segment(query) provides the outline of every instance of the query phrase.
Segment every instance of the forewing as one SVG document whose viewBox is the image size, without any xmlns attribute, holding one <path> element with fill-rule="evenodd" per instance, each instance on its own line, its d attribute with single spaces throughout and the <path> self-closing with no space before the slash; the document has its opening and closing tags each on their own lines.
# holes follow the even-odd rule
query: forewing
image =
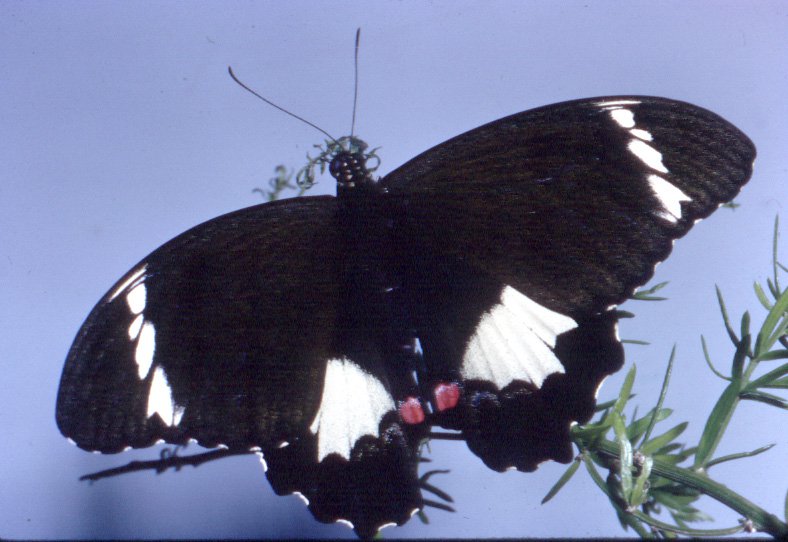
<svg viewBox="0 0 788 542">
<path fill-rule="evenodd" d="M 398 201 L 400 223 L 407 239 L 431 254 L 462 261 L 523 292 L 541 304 L 564 314 L 591 315 L 622 301 L 651 277 L 655 264 L 668 256 L 673 240 L 685 234 L 694 222 L 709 215 L 721 204 L 731 200 L 750 176 L 755 150 L 748 138 L 732 125 L 712 112 L 686 103 L 660 98 L 634 96 L 593 98 L 551 105 L 506 117 L 456 137 L 423 153 L 388 175 L 382 181 L 392 199 Z"/>
<path fill-rule="evenodd" d="M 384 522 L 405 522 L 422 503 L 417 478 L 416 436 L 405 434 L 399 426 L 376 338 L 366 329 L 346 330 L 347 283 L 343 280 L 348 256 L 340 226 L 335 197 L 293 199 L 244 209 L 204 223 L 171 240 L 138 264 L 102 298 L 82 326 L 68 355 L 58 395 L 57 422 L 62 432 L 83 448 L 108 453 L 149 446 L 160 439 L 177 445 L 192 439 L 207 447 L 222 445 L 235 449 L 260 448 L 269 467 L 267 475 L 277 494 L 299 492 L 308 497 L 310 509 L 320 521 L 350 520 L 358 532 L 371 537 Z"/>
</svg>

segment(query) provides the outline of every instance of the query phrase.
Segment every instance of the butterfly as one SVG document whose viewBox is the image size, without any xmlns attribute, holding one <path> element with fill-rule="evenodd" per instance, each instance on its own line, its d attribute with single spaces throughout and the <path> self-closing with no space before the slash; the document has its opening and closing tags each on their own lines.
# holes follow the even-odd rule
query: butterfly
<svg viewBox="0 0 788 542">
<path fill-rule="evenodd" d="M 533 471 L 544 460 L 571 461 L 570 424 L 590 419 L 600 382 L 624 363 L 615 308 L 652 277 L 655 265 L 670 254 L 674 241 L 738 193 L 750 176 L 756 148 L 742 132 L 716 114 L 687 103 L 658 97 L 618 96 L 576 100 L 525 111 L 476 128 L 432 148 L 378 180 L 372 177 L 362 148 L 337 145 L 328 168 L 337 181 L 337 195 L 297 198 L 248 207 L 203 223 L 169 241 L 134 266 L 96 305 L 79 331 L 67 357 L 58 393 L 56 419 L 61 432 L 85 450 L 113 453 L 163 442 L 260 451 L 267 466 L 266 476 L 277 494 L 301 493 L 317 521 L 349 521 L 360 537 L 372 537 L 383 524 L 404 524 L 424 503 L 418 480 L 419 446 L 434 426 L 458 431 L 472 452 L 493 470 Z"/>
</svg>

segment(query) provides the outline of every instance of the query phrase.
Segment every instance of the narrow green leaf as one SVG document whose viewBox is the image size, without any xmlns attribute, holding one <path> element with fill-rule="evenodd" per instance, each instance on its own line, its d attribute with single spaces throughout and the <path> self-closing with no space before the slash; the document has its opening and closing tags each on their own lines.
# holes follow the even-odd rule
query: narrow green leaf
<svg viewBox="0 0 788 542">
<path fill-rule="evenodd" d="M 690 448 L 685 448 L 675 454 L 675 455 L 679 457 L 683 460 L 682 461 L 690 457 L 694 456 L 697 450 L 697 447 L 688 447 Z"/>
<path fill-rule="evenodd" d="M 742 316 L 740 327 L 740 335 L 743 337 L 750 334 L 750 323 L 751 319 L 749 311 L 745 311 Z"/>
<path fill-rule="evenodd" d="M 580 465 L 580 460 L 577 458 L 563 474 L 552 488 L 548 492 L 542 500 L 540 504 L 545 504 L 550 500 L 561 490 L 577 471 Z"/>
<path fill-rule="evenodd" d="M 635 482 L 629 504 L 633 507 L 638 507 L 644 503 L 648 497 L 648 492 L 647 485 L 653 463 L 652 457 L 644 456 L 642 465 L 640 468 L 640 472 L 635 478 Z"/>
<path fill-rule="evenodd" d="M 613 495 L 599 472 L 596 468 L 590 455 L 584 454 L 582 457 L 587 470 L 592 480 L 614 505 L 618 506 Z"/>
<path fill-rule="evenodd" d="M 606 402 L 600 403 L 596 406 L 595 411 L 598 412 L 606 410 L 614 406 L 616 402 L 616 400 L 611 400 Z M 632 394 L 627 398 L 629 400 L 635 396 L 636 395 Z"/>
<path fill-rule="evenodd" d="M 770 361 L 778 359 L 788 359 L 788 349 L 780 349 L 778 350 L 773 350 L 765 353 L 754 359 L 758 362 L 763 361 Z"/>
<path fill-rule="evenodd" d="M 641 446 L 641 452 L 645 454 L 651 454 L 674 440 L 685 431 L 688 425 L 688 422 L 682 422 L 661 435 L 646 442 Z"/>
<path fill-rule="evenodd" d="M 763 385 L 762 388 L 773 389 L 788 389 L 788 376 L 774 381 L 768 384 Z"/>
<path fill-rule="evenodd" d="M 773 282 L 771 278 L 767 278 L 766 280 L 769 291 L 775 299 L 779 298 L 780 292 L 779 287 Z"/>
<path fill-rule="evenodd" d="M 596 424 L 584 426 L 576 426 L 572 428 L 572 434 L 583 441 L 592 442 L 599 438 L 604 436 L 608 432 L 612 425 L 612 422 L 607 418 L 602 422 Z"/>
<path fill-rule="evenodd" d="M 641 444 L 646 442 L 649 438 L 658 420 L 658 416 L 662 408 L 666 395 L 675 358 L 676 348 L 675 343 L 670 354 L 661 389 L 657 404 L 646 431 Z"/>
<path fill-rule="evenodd" d="M 643 436 L 648 428 L 651 422 L 656 417 L 657 422 L 662 421 L 669 417 L 672 413 L 672 409 L 661 409 L 658 413 L 653 408 L 651 411 L 641 418 L 632 422 L 627 428 L 627 432 L 631 442 L 635 442 Z"/>
<path fill-rule="evenodd" d="M 705 466 L 714 453 L 727 427 L 733 412 L 738 404 L 740 387 L 738 382 L 734 381 L 727 386 L 715 405 L 707 421 L 702 435 L 699 442 L 693 467 L 695 469 L 705 468 Z"/>
<path fill-rule="evenodd" d="M 754 288 L 757 298 L 767 311 L 771 309 L 772 303 L 765 293 L 762 288 L 758 282 L 754 282 Z"/>
<path fill-rule="evenodd" d="M 615 494 L 611 492 L 611 489 L 603 479 L 594 465 L 593 461 L 589 455 L 583 455 L 583 461 L 591 478 L 594 482 L 603 492 L 608 498 L 615 510 L 622 527 L 625 531 L 631 526 L 641 538 L 652 538 L 654 537 L 650 531 L 643 528 L 637 520 L 632 515 L 625 512 Z"/>
<path fill-rule="evenodd" d="M 623 418 L 619 413 L 613 411 L 611 418 L 613 422 L 613 426 L 619 450 L 620 472 L 619 471 L 622 491 L 625 498 L 628 503 L 633 487 L 632 471 L 633 465 L 633 456 L 631 444 L 627 436 Z"/>
<path fill-rule="evenodd" d="M 745 361 L 749 350 L 751 339 L 751 335 L 747 334 L 742 336 L 740 343 L 737 346 L 733 361 L 731 374 L 734 382 L 741 381 Z"/>
<path fill-rule="evenodd" d="M 769 405 L 788 410 L 788 402 L 780 397 L 760 391 L 749 391 L 740 393 L 740 399 L 751 400 L 761 402 Z"/>
<path fill-rule="evenodd" d="M 730 382 L 731 378 L 724 375 L 718 371 L 716 369 L 713 365 L 711 361 L 705 340 L 705 336 L 701 335 L 701 339 L 702 347 L 705 359 L 707 364 L 714 374 L 724 380 Z"/>
<path fill-rule="evenodd" d="M 684 458 L 676 455 L 664 454 L 654 454 L 652 457 L 657 460 L 665 462 L 675 466 L 678 465 L 684 461 Z"/>
<path fill-rule="evenodd" d="M 720 288 L 717 286 L 715 286 L 718 301 L 723 319 L 724 324 L 730 338 L 734 345 L 739 345 L 739 340 L 730 324 L 730 322 L 726 308 L 724 302 Z"/>
<path fill-rule="evenodd" d="M 712 460 L 707 463 L 706 469 L 708 469 L 715 465 L 734 460 L 738 460 L 738 459 L 756 456 L 769 450 L 775 446 L 775 444 L 769 444 L 769 445 L 761 447 L 755 450 L 748 452 L 744 452 L 732 454 L 720 457 Z"/>
<path fill-rule="evenodd" d="M 673 452 L 682 448 L 682 444 L 676 443 L 671 443 L 658 450 L 654 455 L 659 454 L 669 454 Z"/>
<path fill-rule="evenodd" d="M 659 493 L 655 491 L 652 496 L 661 503 L 677 511 L 681 511 L 687 508 L 687 507 L 698 499 L 698 495 L 679 495 L 672 493 L 661 491 Z"/>
<path fill-rule="evenodd" d="M 744 389 L 748 391 L 755 390 L 760 387 L 765 387 L 769 384 L 776 382 L 778 378 L 788 375 L 788 363 L 786 363 L 770 371 L 758 378 L 750 382 Z"/>
<path fill-rule="evenodd" d="M 786 318 L 786 313 L 788 313 L 788 289 L 781 294 L 768 314 L 758 335 L 758 339 L 756 343 L 756 356 L 770 350 L 781 334 L 780 328 L 785 329 L 785 321 L 781 326 L 777 327 L 781 320 Z"/>
<path fill-rule="evenodd" d="M 620 391 L 619 396 L 614 405 L 613 410 L 621 415 L 625 407 L 630 396 L 636 374 L 636 365 L 633 364 L 626 376 Z"/>
<path fill-rule="evenodd" d="M 651 301 L 660 301 L 668 298 L 662 297 L 654 296 L 655 293 L 665 287 L 669 283 L 666 281 L 658 284 L 650 288 L 646 289 L 641 289 L 635 292 L 630 298 L 634 300 Z"/>
<path fill-rule="evenodd" d="M 623 344 L 629 344 L 645 346 L 650 345 L 650 342 L 641 340 L 627 339 L 623 339 L 619 341 Z"/>
</svg>

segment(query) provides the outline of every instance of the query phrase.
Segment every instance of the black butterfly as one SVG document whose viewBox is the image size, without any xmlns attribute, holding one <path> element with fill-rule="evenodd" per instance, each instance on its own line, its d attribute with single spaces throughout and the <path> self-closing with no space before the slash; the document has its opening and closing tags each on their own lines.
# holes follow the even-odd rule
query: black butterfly
<svg viewBox="0 0 788 542">
<path fill-rule="evenodd" d="M 378 181 L 368 173 L 362 152 L 339 151 L 330 163 L 338 195 L 277 201 L 233 212 L 193 228 L 154 251 L 117 283 L 92 311 L 76 337 L 65 364 L 57 404 L 57 425 L 82 448 L 107 453 L 193 439 L 205 447 L 227 446 L 232 450 L 260 449 L 268 465 L 267 476 L 277 494 L 302 493 L 319 521 L 348 520 L 360 536 L 371 536 L 385 523 L 403 524 L 423 503 L 417 475 L 419 444 L 433 425 L 460 431 L 471 450 L 493 469 L 531 471 L 543 460 L 570 461 L 569 424 L 591 417 L 599 383 L 623 364 L 614 308 L 651 277 L 656 263 L 668 257 L 674 240 L 737 194 L 750 175 L 756 149 L 746 136 L 719 116 L 695 106 L 663 98 L 626 96 L 591 98 L 547 106 L 500 119 L 435 146 Z"/>
</svg>

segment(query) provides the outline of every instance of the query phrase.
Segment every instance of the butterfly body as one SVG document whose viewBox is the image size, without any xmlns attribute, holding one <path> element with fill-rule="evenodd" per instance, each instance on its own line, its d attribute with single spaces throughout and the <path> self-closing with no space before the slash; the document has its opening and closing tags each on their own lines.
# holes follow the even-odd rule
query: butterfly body
<svg viewBox="0 0 788 542">
<path fill-rule="evenodd" d="M 60 430 L 83 448 L 110 453 L 163 441 L 260 450 L 268 467 L 267 476 L 277 494 L 302 493 L 319 521 L 350 520 L 359 536 L 370 537 L 385 523 L 403 524 L 423 504 L 418 481 L 418 446 L 433 425 L 460 431 L 471 450 L 493 469 L 531 471 L 543 460 L 570 461 L 569 425 L 592 416 L 598 384 L 624 363 L 614 308 L 651 277 L 654 267 L 693 224 L 735 196 L 749 177 L 756 150 L 744 135 L 721 117 L 695 106 L 659 97 L 599 97 L 552 105 L 504 118 L 448 140 L 376 181 L 367 171 L 363 154 L 339 151 L 328 167 L 337 180 L 337 197 L 308 197 L 270 203 L 230 213 L 193 228 L 154 251 L 114 286 L 88 316 L 67 357 L 58 397 L 57 420 Z"/>
</svg>

